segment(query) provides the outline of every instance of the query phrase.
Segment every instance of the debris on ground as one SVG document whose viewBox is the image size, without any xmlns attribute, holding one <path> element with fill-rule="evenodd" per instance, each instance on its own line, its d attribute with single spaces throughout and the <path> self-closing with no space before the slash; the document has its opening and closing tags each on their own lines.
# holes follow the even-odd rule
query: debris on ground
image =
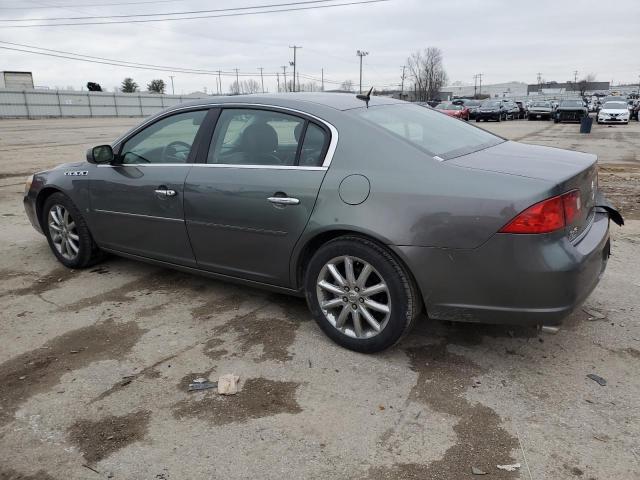
<svg viewBox="0 0 640 480">
<path fill-rule="evenodd" d="M 596 320 L 601 320 L 606 318 L 606 315 L 596 310 L 591 309 L 583 308 L 583 312 L 587 314 L 590 317 L 587 319 L 591 321 Z"/>
<path fill-rule="evenodd" d="M 237 392 L 237 385 L 239 380 L 239 376 L 232 374 L 226 374 L 219 377 L 217 384 L 218 390 L 218 394 L 223 395 L 235 395 Z"/>
<path fill-rule="evenodd" d="M 472 467 L 472 474 L 475 475 L 487 475 L 487 472 L 484 471 L 478 468 L 474 467 Z"/>
<path fill-rule="evenodd" d="M 194 391 L 199 391 L 218 387 L 218 382 L 210 382 L 208 379 L 201 377 L 195 379 L 189 384 L 188 389 L 189 392 Z"/>
<path fill-rule="evenodd" d="M 516 464 L 504 465 L 497 465 L 497 468 L 503 470 L 511 472 L 518 470 L 521 466 L 521 464 L 519 463 L 514 463 Z"/>
<path fill-rule="evenodd" d="M 607 385 L 607 381 L 603 378 L 595 374 L 588 374 L 587 377 L 588 378 L 596 382 L 600 385 L 602 386 L 606 386 Z"/>
</svg>

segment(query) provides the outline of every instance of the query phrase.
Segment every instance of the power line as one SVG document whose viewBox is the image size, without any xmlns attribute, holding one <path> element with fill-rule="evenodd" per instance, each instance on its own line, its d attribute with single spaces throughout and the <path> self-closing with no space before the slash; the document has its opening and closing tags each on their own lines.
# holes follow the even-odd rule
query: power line
<svg viewBox="0 0 640 480">
<path fill-rule="evenodd" d="M 34 51 L 4 46 L 0 45 L 0 49 L 53 57 L 92 63 L 145 70 L 183 73 L 195 75 L 226 76 L 241 76 L 250 77 L 256 75 L 251 73 L 242 73 L 234 71 L 232 72 L 226 72 L 218 70 L 214 71 L 194 70 L 178 67 L 157 67 L 143 66 L 139 64 L 134 64 L 126 62 L 115 61 L 105 61 L 86 58 L 77 58 L 66 55 Z M 264 73 L 265 76 L 275 76 L 275 73 Z"/>
<path fill-rule="evenodd" d="M 193 68 L 141 63 L 102 57 L 80 54 L 73 52 L 51 49 L 30 45 L 0 40 L 0 44 L 2 44 L 39 50 L 44 51 L 42 52 L 15 49 L 22 52 L 44 55 L 44 52 L 51 52 L 58 54 L 63 54 L 59 57 L 73 60 L 86 61 L 85 59 L 96 60 L 100 60 L 105 62 L 105 64 L 118 64 L 118 66 L 123 66 L 135 68 L 142 67 L 149 67 L 150 70 L 154 69 L 160 71 L 178 71 L 181 73 L 204 74 L 216 74 L 221 73 L 225 75 L 235 75 L 235 72 L 218 70 L 210 70 Z M 251 73 L 240 72 L 240 76 L 255 76 Z M 275 76 L 276 72 L 272 73 L 266 72 L 263 76 Z M 71 55 L 77 57 L 84 57 L 80 58 L 67 57 L 67 55 Z"/>
<path fill-rule="evenodd" d="M 294 12 L 299 11 L 323 9 L 366 4 L 388 2 L 393 0 L 359 0 L 337 4 L 320 5 L 292 8 L 286 8 L 271 10 L 267 10 L 252 12 L 241 12 L 211 15 L 202 15 L 186 17 L 150 19 L 128 20 L 121 20 L 102 22 L 84 22 L 62 23 L 22 25 L 2 25 L 1 28 L 21 28 L 44 27 L 70 26 L 126 24 L 141 23 L 162 22 L 214 18 L 238 17 L 243 16 L 268 14 L 273 13 Z"/>
<path fill-rule="evenodd" d="M 235 11 L 241 11 L 270 8 L 322 3 L 335 2 L 341 0 L 307 0 L 303 1 L 298 1 L 283 3 L 266 4 L 240 7 L 213 9 L 161 13 L 139 14 L 105 15 L 92 16 L 70 17 L 31 18 L 9 19 L 0 19 L 3 22 L 22 22 L 45 21 L 78 20 L 112 19 L 119 18 L 154 17 L 182 15 L 194 15 L 198 14 Z"/>
<path fill-rule="evenodd" d="M 92 7 L 114 6 L 127 5 L 138 5 L 147 4 L 170 3 L 176 3 L 184 0 L 144 0 L 146 1 L 126 2 L 107 3 L 85 4 L 57 5 L 42 5 L 27 7 L 4 7 L 0 6 L 0 10 L 24 10 L 47 9 L 68 8 L 83 7 L 81 8 Z"/>
</svg>

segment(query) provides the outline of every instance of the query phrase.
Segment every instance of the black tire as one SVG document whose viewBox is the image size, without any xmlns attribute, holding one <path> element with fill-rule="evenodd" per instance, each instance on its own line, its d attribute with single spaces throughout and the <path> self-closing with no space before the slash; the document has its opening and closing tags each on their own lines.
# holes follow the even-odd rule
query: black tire
<svg viewBox="0 0 640 480">
<path fill-rule="evenodd" d="M 497 122 L 501 122 L 502 120 L 501 121 L 501 116 L 500 114 L 497 118 Z"/>
<path fill-rule="evenodd" d="M 481 119 L 477 118 L 475 119 L 476 123 L 479 123 L 481 121 L 479 120 Z"/>
<path fill-rule="evenodd" d="M 68 268 L 75 269 L 79 269 L 86 268 L 96 263 L 102 259 L 104 255 L 94 242 L 88 227 L 80 212 L 68 196 L 60 192 L 57 192 L 48 197 L 45 202 L 41 214 L 41 223 L 50 247 L 59 262 Z M 66 258 L 55 246 L 48 220 L 50 211 L 58 204 L 68 211 L 75 224 L 75 230 L 78 237 L 77 245 L 78 251 L 74 258 Z"/>
<path fill-rule="evenodd" d="M 411 276 L 400 262 L 385 248 L 370 240 L 354 236 L 343 236 L 330 241 L 324 245 L 314 254 L 306 268 L 304 283 L 307 302 L 315 320 L 326 335 L 336 343 L 350 350 L 365 353 L 375 353 L 391 347 L 403 338 L 410 330 L 422 310 L 422 299 Z M 324 266 L 331 260 L 345 255 L 356 257 L 371 265 L 387 285 L 391 309 L 387 323 L 380 332 L 369 338 L 355 338 L 344 333 L 329 322 L 322 310 L 316 292 L 318 278 Z"/>
</svg>

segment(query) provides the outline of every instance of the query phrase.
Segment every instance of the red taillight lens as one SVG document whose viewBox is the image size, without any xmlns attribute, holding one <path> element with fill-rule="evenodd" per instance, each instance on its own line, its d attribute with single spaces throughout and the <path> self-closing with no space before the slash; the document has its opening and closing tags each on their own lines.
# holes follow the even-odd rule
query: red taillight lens
<svg viewBox="0 0 640 480">
<path fill-rule="evenodd" d="M 572 224 L 573 222 L 578 216 L 581 210 L 581 200 L 580 193 L 577 189 L 567 193 L 562 196 L 563 201 L 563 205 L 565 217 L 565 224 L 568 225 Z"/>
<path fill-rule="evenodd" d="M 504 227 L 500 231 L 500 233 L 533 234 L 554 232 L 572 223 L 578 215 L 581 208 L 579 190 L 574 190 L 565 194 L 547 199 L 528 208 L 514 218 Z"/>
</svg>

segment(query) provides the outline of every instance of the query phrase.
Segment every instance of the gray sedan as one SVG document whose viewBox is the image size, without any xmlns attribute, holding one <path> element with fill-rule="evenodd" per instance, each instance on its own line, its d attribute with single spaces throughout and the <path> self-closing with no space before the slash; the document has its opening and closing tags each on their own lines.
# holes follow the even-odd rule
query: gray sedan
<svg viewBox="0 0 640 480">
<path fill-rule="evenodd" d="M 598 283 L 609 257 L 609 218 L 623 221 L 597 190 L 596 156 L 512 142 L 423 107 L 380 97 L 314 93 L 217 98 L 174 106 L 150 118 L 109 145 L 100 145 L 88 151 L 86 161 L 65 164 L 29 177 L 23 202 L 32 225 L 45 235 L 55 257 L 68 268 L 84 268 L 102 259 L 105 252 L 218 278 L 306 297 L 310 309 L 323 332 L 339 344 L 361 352 L 377 352 L 398 342 L 423 311 L 429 318 L 457 321 L 543 325 L 555 325 L 584 300 Z"/>
</svg>

